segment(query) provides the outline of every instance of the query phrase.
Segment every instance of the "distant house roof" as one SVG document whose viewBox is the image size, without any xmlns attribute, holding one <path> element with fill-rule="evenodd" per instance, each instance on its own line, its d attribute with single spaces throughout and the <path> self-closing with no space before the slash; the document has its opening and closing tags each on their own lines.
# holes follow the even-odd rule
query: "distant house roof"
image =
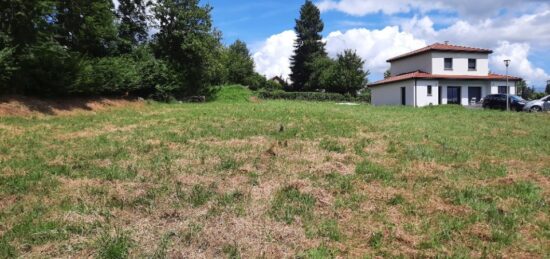
<svg viewBox="0 0 550 259">
<path fill-rule="evenodd" d="M 407 80 L 414 79 L 447 79 L 454 80 L 452 79 L 459 80 L 506 80 L 506 75 L 490 74 L 486 76 L 466 75 L 436 75 L 428 73 L 421 71 L 416 71 L 396 76 L 393 76 L 380 81 L 378 81 L 368 85 L 370 87 L 380 86 L 385 84 Z M 520 81 L 521 78 L 511 76 L 507 76 L 510 81 Z"/>
<path fill-rule="evenodd" d="M 391 62 L 395 61 L 409 57 L 425 53 L 431 51 L 454 52 L 480 53 L 489 54 L 493 53 L 493 51 L 488 49 L 475 48 L 471 47 L 453 45 L 442 43 L 436 43 L 426 47 L 401 55 L 395 57 L 386 61 Z"/>
</svg>

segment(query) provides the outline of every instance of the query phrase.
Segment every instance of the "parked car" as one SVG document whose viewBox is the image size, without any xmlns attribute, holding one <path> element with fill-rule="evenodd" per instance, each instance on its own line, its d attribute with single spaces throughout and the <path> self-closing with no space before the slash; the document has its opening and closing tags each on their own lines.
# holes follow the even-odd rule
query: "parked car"
<svg viewBox="0 0 550 259">
<path fill-rule="evenodd" d="M 494 95 L 489 95 L 484 98 L 483 99 L 482 106 L 483 108 L 494 109 L 506 110 L 507 107 L 506 94 L 492 94 Z M 510 108 L 511 110 L 522 111 L 524 107 L 527 103 L 527 101 L 520 97 L 515 95 L 510 95 Z"/>
<path fill-rule="evenodd" d="M 550 95 L 543 98 L 536 100 L 531 101 L 526 104 L 523 109 L 524 111 L 533 112 L 550 111 Z"/>
</svg>

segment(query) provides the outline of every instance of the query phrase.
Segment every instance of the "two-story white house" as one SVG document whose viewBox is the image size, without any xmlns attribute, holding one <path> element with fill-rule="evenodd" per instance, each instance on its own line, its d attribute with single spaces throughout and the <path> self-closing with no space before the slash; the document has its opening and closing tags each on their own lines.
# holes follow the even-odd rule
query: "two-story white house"
<svg viewBox="0 0 550 259">
<path fill-rule="evenodd" d="M 377 106 L 384 105 L 406 105 L 420 107 L 431 105 L 450 104 L 468 105 L 478 102 L 484 97 L 490 94 L 507 93 L 506 76 L 489 73 L 489 56 L 492 50 L 437 43 L 426 47 L 389 59 L 391 76 L 383 80 L 369 84 L 372 96 L 372 104 Z M 517 77 L 508 76 L 510 95 L 516 94 L 515 82 L 521 80 Z"/>
</svg>

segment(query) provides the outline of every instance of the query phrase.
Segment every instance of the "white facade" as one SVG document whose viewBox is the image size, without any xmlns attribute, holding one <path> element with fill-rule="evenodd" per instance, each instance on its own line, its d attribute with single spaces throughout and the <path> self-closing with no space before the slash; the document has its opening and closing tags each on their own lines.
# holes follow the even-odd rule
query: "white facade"
<svg viewBox="0 0 550 259">
<path fill-rule="evenodd" d="M 432 73 L 432 58 L 431 53 L 425 53 L 423 54 L 417 55 L 409 58 L 397 60 L 392 62 L 390 70 L 392 76 L 394 76 L 419 70 L 429 73 Z"/>
<path fill-rule="evenodd" d="M 391 62 L 391 67 L 390 71 L 392 76 L 395 76 L 419 70 L 427 73 L 441 75 L 462 75 L 485 76 L 489 75 L 489 69 L 488 54 L 480 53 L 468 53 L 446 52 L 441 52 L 433 51 L 397 60 Z M 445 69 L 444 58 L 451 58 L 453 65 L 451 70 Z M 474 70 L 470 70 L 468 64 L 470 58 L 476 61 L 476 67 Z"/>
<path fill-rule="evenodd" d="M 473 49 L 476 51 L 465 51 L 464 48 L 439 44 L 433 49 L 390 60 L 391 66 L 390 70 L 391 74 L 390 78 L 381 82 L 375 83 L 370 86 L 372 97 L 372 104 L 377 106 L 384 105 L 405 105 L 419 107 L 434 105 L 453 104 L 468 105 L 479 103 L 481 99 L 490 94 L 506 93 L 506 80 L 502 81 L 503 76 L 489 74 L 489 50 Z M 515 81 L 511 79 L 508 84 L 511 96 L 516 94 Z M 448 51 L 452 47 L 458 48 L 458 50 Z"/>
<path fill-rule="evenodd" d="M 448 92 L 449 88 L 459 88 L 458 92 L 460 97 L 460 104 L 466 106 L 472 104 L 473 101 L 477 102 L 481 101 L 476 97 L 474 101 L 475 90 L 470 93 L 470 88 L 475 88 L 479 89 L 481 98 L 491 94 L 498 94 L 499 86 L 506 86 L 506 81 L 462 80 L 427 80 L 420 79 L 416 80 L 408 80 L 386 84 L 382 86 L 371 87 L 372 104 L 376 106 L 391 105 L 402 105 L 402 101 L 401 88 L 406 88 L 405 103 L 408 106 L 423 107 L 431 105 L 439 105 L 450 104 Z M 516 94 L 516 89 L 512 82 L 509 83 L 511 96 Z M 430 85 L 432 89 L 432 93 L 428 95 L 428 89 Z"/>
</svg>

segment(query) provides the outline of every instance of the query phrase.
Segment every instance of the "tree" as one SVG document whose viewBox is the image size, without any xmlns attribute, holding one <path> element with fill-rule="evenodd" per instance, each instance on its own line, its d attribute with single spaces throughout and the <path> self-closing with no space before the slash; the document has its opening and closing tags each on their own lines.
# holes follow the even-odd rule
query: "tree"
<svg viewBox="0 0 550 259">
<path fill-rule="evenodd" d="M 547 84 L 545 89 L 545 93 L 550 95 L 550 80 L 546 82 L 548 83 Z"/>
<path fill-rule="evenodd" d="M 57 32 L 55 36 L 61 45 L 67 47 L 71 51 L 75 51 L 91 57 L 103 57 L 111 54 L 116 50 L 117 33 L 117 29 L 114 22 L 115 21 L 114 6 L 112 0 L 97 0 L 93 1 L 85 0 L 73 0 L 71 1 L 61 0 L 56 1 L 56 9 L 59 12 L 52 18 L 56 20 Z"/>
<path fill-rule="evenodd" d="M 134 47 L 147 41 L 148 37 L 148 22 L 149 18 L 146 12 L 147 6 L 151 5 L 151 1 L 141 0 L 119 0 L 119 6 L 117 12 L 117 16 L 119 20 L 118 36 L 121 42 L 119 47 L 121 52 L 125 53 L 129 53 Z"/>
<path fill-rule="evenodd" d="M 389 70 L 385 71 L 384 75 L 384 79 L 390 78 L 391 76 L 391 72 L 392 71 Z"/>
<path fill-rule="evenodd" d="M 363 70 L 364 61 L 357 55 L 355 51 L 345 50 L 343 54 L 339 54 L 337 60 L 336 65 L 335 84 L 332 88 L 326 89 L 330 92 L 343 93 L 347 93 L 351 94 L 355 96 L 359 90 L 363 89 L 366 85 L 368 81 L 367 79 L 369 72 Z"/>
<path fill-rule="evenodd" d="M 216 61 L 219 57 L 220 41 L 219 37 L 213 29 L 210 13 L 212 8 L 207 5 L 203 7 L 199 6 L 199 0 L 160 0 L 153 6 L 153 13 L 159 24 L 159 32 L 154 35 L 154 46 L 157 56 L 168 61 L 175 71 L 179 73 L 182 84 L 176 91 L 178 95 L 184 95 L 207 94 L 210 81 L 213 76 L 213 72 L 216 67 Z"/>
<path fill-rule="evenodd" d="M 314 90 L 314 86 L 308 81 L 313 73 L 315 68 L 307 65 L 312 63 L 315 58 L 326 56 L 325 47 L 320 33 L 324 30 L 324 24 L 321 19 L 320 15 L 320 11 L 310 0 L 306 0 L 305 4 L 301 7 L 300 14 L 300 18 L 296 20 L 295 30 L 297 35 L 294 54 L 291 59 L 291 73 L 290 78 L 293 83 L 292 90 L 299 91 L 303 91 Z"/>
<path fill-rule="evenodd" d="M 364 89 L 368 81 L 367 79 L 369 72 L 363 70 L 364 62 L 354 51 L 346 50 L 343 54 L 339 54 L 335 61 L 327 58 L 323 59 L 320 59 L 315 63 L 322 68 L 317 79 L 320 86 L 328 92 L 356 95 L 360 90 Z"/>
<path fill-rule="evenodd" d="M 247 47 L 245 43 L 237 39 L 233 44 L 229 46 L 225 60 L 225 66 L 227 69 L 227 83 L 246 85 L 249 84 L 248 80 L 254 73 L 254 62 Z"/>
<path fill-rule="evenodd" d="M 522 81 L 517 81 L 515 85 L 516 89 L 516 91 L 517 95 L 521 96 L 526 99 L 528 98 L 525 96 L 528 96 L 529 88 L 527 84 L 524 80 L 520 80 Z"/>
</svg>

